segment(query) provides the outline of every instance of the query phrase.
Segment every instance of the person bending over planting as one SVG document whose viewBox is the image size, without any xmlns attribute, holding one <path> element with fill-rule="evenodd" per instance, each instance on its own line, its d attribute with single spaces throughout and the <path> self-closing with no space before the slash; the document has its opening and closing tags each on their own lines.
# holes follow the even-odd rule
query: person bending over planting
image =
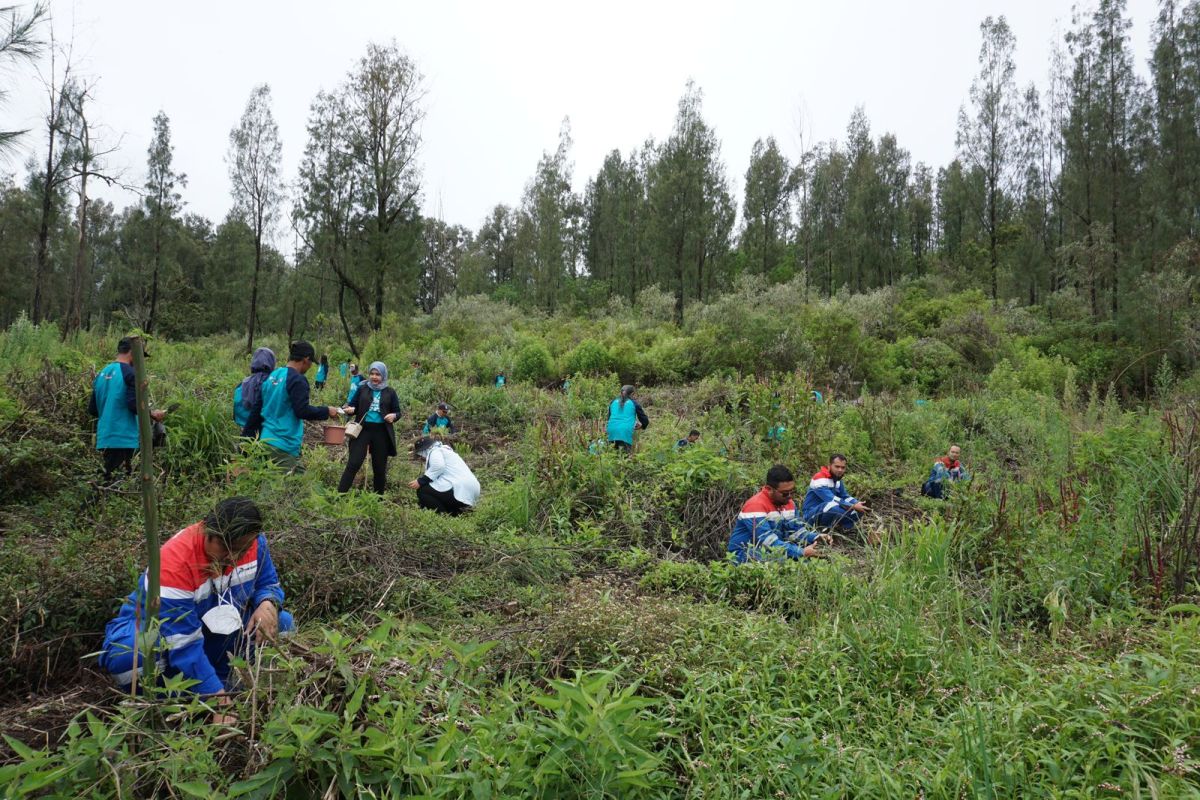
<svg viewBox="0 0 1200 800">
<path fill-rule="evenodd" d="M 834 454 L 830 456 L 829 464 L 814 474 L 804 499 L 802 509 L 804 521 L 810 525 L 835 529 L 848 533 L 853 532 L 861 515 L 869 510 L 865 504 L 849 495 L 841 480 L 847 469 L 847 461 L 843 454 Z"/>
<path fill-rule="evenodd" d="M 300 462 L 304 420 L 322 420 L 338 416 L 341 408 L 334 406 L 309 406 L 310 390 L 305 374 L 312 366 L 315 353 L 313 346 L 304 340 L 291 343 L 287 364 L 272 371 L 262 386 L 262 426 L 260 438 L 270 446 L 272 461 L 290 472 L 303 472 Z"/>
<path fill-rule="evenodd" d="M 131 473 L 133 456 L 140 446 L 137 413 L 135 372 L 132 365 L 133 357 L 132 353 L 133 341 L 129 338 L 123 338 L 118 342 L 116 358 L 102 369 L 95 378 L 88 406 L 89 415 L 97 417 L 96 449 L 102 453 L 104 482 L 112 482 L 115 470 L 120 467 L 128 477 Z M 155 422 L 161 422 L 165 416 L 165 410 L 155 410 L 149 413 Z"/>
<path fill-rule="evenodd" d="M 678 440 L 675 446 L 675 450 L 682 450 L 695 443 L 699 440 L 701 434 L 698 429 L 691 429 L 686 438 Z"/>
<path fill-rule="evenodd" d="M 632 450 L 634 430 L 638 428 L 645 429 L 649 424 L 649 418 L 638 402 L 634 399 L 635 387 L 631 385 L 621 386 L 619 397 L 613 400 L 610 404 L 607 426 L 607 437 L 612 446 L 627 452 Z"/>
<path fill-rule="evenodd" d="M 413 460 L 424 462 L 426 472 L 419 478 L 409 483 L 409 487 L 417 491 L 418 504 L 422 508 L 456 516 L 476 506 L 481 491 L 479 482 L 460 456 L 448 445 L 438 440 L 426 437 L 418 440 L 413 447 Z"/>
<path fill-rule="evenodd" d="M 354 415 L 354 420 L 362 425 L 360 433 L 349 441 L 349 458 L 338 487 L 340 493 L 348 492 L 369 451 L 371 456 L 373 484 L 374 492 L 383 495 L 386 484 L 387 458 L 397 455 L 397 450 L 393 425 L 401 414 L 399 399 L 394 389 L 387 385 L 388 370 L 385 364 L 377 361 L 370 365 L 367 379 L 351 390 L 347 406 L 343 408 L 343 413 Z"/>
<path fill-rule="evenodd" d="M 427 419 L 423 428 L 422 434 L 427 436 L 433 432 L 442 433 L 454 434 L 455 430 L 453 422 L 448 416 L 449 406 L 443 402 L 436 406 L 435 413 L 430 415 Z"/>
<path fill-rule="evenodd" d="M 295 630 L 291 613 L 282 610 L 284 594 L 269 552 L 259 508 L 247 497 L 234 497 L 221 501 L 204 520 L 183 529 L 160 547 L 161 598 L 159 640 L 154 650 L 162 677 L 180 675 L 197 682 L 190 689 L 199 694 L 216 696 L 219 706 L 229 704 L 231 654 L 250 656 L 255 646 L 274 639 L 280 631 Z M 135 676 L 143 673 L 146 653 L 135 650 L 135 636 L 146 630 L 144 609 L 148 575 L 144 572 L 115 619 L 108 623 L 99 662 L 123 691 L 129 691 Z M 213 722 L 229 722 L 233 719 L 218 711 Z"/>
<path fill-rule="evenodd" d="M 795 477 L 785 465 L 775 465 L 768 470 L 765 483 L 761 490 L 744 504 L 733 528 L 727 548 L 738 563 L 782 557 L 797 559 L 821 556 L 817 543 L 833 541 L 829 534 L 820 534 L 806 527 L 798 518 L 794 498 L 795 490 Z"/>
</svg>

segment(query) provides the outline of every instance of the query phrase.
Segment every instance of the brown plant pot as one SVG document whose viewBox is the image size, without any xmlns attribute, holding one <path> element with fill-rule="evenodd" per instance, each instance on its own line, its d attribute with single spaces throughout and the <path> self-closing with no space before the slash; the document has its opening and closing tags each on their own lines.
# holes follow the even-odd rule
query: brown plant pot
<svg viewBox="0 0 1200 800">
<path fill-rule="evenodd" d="M 323 443 L 331 445 L 339 445 L 344 443 L 346 430 L 345 426 L 337 425 L 326 425 L 323 429 Z"/>
</svg>

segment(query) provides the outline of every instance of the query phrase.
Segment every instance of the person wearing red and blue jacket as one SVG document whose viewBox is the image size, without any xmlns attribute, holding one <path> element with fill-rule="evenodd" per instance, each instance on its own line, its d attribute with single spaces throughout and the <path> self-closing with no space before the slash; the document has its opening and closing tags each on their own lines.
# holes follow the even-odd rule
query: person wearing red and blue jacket
<svg viewBox="0 0 1200 800">
<path fill-rule="evenodd" d="M 261 514 L 255 503 L 245 496 L 222 500 L 204 520 L 183 529 L 162 545 L 160 552 L 160 625 L 158 642 L 154 647 L 162 676 L 181 675 L 196 682 L 190 689 L 202 695 L 224 695 L 230 684 L 230 654 L 247 653 L 256 645 L 275 638 L 278 632 L 295 630 L 292 615 L 282 609 L 284 594 L 268 548 Z M 134 651 L 135 636 L 146 629 L 145 605 L 148 573 L 143 572 L 136 589 L 129 595 L 117 616 L 108 624 L 99 661 L 123 691 L 129 691 L 135 675 L 142 674 L 146 653 Z"/>
<path fill-rule="evenodd" d="M 921 493 L 926 496 L 936 499 L 945 499 L 945 483 L 969 480 L 970 475 L 960 461 L 959 457 L 961 452 L 959 446 L 952 444 L 946 456 L 935 460 L 929 478 L 922 486 Z"/>
<path fill-rule="evenodd" d="M 841 530 L 848 533 L 853 531 L 862 514 L 869 510 L 866 505 L 849 494 L 841 481 L 848 467 L 845 455 L 834 453 L 829 460 L 829 464 L 813 475 L 802 505 L 803 520 L 811 525 Z"/>
<path fill-rule="evenodd" d="M 819 556 L 818 541 L 831 542 L 831 536 L 820 534 L 804 525 L 798 517 L 793 496 L 795 492 L 795 477 L 785 465 L 775 465 L 768 470 L 765 484 L 760 491 L 744 504 L 732 530 L 727 549 L 739 563 L 785 557 L 795 559 Z"/>
</svg>

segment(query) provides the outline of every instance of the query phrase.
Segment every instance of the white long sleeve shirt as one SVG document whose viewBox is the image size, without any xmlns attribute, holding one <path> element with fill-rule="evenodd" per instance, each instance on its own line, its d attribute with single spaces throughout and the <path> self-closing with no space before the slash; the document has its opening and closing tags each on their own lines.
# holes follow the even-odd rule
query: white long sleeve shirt
<svg viewBox="0 0 1200 800">
<path fill-rule="evenodd" d="M 470 506 L 476 506 L 481 490 L 479 482 L 460 456 L 451 447 L 436 441 L 430 448 L 425 457 L 426 465 L 425 476 L 430 479 L 430 487 L 440 493 L 451 489 L 456 500 Z"/>
</svg>

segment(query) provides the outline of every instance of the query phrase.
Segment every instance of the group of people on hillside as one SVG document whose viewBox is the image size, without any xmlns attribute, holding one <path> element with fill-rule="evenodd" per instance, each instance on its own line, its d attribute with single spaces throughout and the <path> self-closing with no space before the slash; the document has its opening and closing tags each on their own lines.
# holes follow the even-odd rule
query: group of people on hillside
<svg viewBox="0 0 1200 800">
<path fill-rule="evenodd" d="M 194 691 L 214 697 L 216 722 L 231 722 L 229 692 L 237 687 L 230 668 L 231 655 L 250 656 L 256 646 L 294 628 L 294 618 L 283 608 L 284 594 L 269 552 L 261 509 L 247 497 L 223 499 L 203 520 L 181 530 L 161 547 L 161 629 L 153 653 L 139 652 L 140 632 L 145 631 L 146 572 L 106 629 L 100 663 L 126 691 L 136 684 L 151 654 L 157 660 L 159 676 L 180 675 L 192 681 Z M 349 416 L 361 429 L 349 442 L 347 463 L 337 488 L 347 492 L 369 454 L 372 460 L 375 492 L 384 492 L 388 459 L 398 453 L 394 426 L 404 413 L 384 362 L 372 362 L 364 376 L 352 367 L 350 391 L 343 406 L 312 406 L 306 374 L 314 365 L 315 351 L 310 343 L 292 342 L 285 365 L 278 366 L 273 351 L 260 347 L 252 356 L 249 375 L 233 389 L 233 416 L 244 438 L 262 440 L 275 464 L 299 472 L 304 421 Z M 819 557 L 835 533 L 852 534 L 869 507 L 849 494 L 843 483 L 848 461 L 837 452 L 812 477 L 799 507 L 795 477 L 785 465 L 772 466 L 760 491 L 743 504 L 726 547 L 738 563 L 781 557 L 796 559 Z M 118 342 L 116 359 L 97 374 L 88 408 L 98 417 L 97 446 L 102 452 L 106 480 L 122 467 L 127 474 L 139 445 L 131 339 Z M 448 406 L 439 403 L 412 448 L 413 459 L 424 463 L 423 475 L 409 483 L 421 507 L 455 516 L 476 506 L 480 493 L 479 481 L 450 445 L 429 434 L 454 433 Z M 650 420 L 628 384 L 610 404 L 606 431 L 611 446 L 626 453 L 632 449 L 634 431 L 648 427 Z M 946 484 L 969 478 L 955 445 L 934 466 L 921 492 L 934 498 L 944 498 Z M 701 433 L 694 428 L 675 447 L 682 450 L 696 443 Z M 328 375 L 328 360 L 323 356 L 316 374 L 320 385 Z M 152 411 L 153 420 L 162 422 L 164 411 Z"/>
<path fill-rule="evenodd" d="M 727 549 L 738 563 L 754 560 L 767 560 L 780 554 L 792 560 L 820 556 L 819 543 L 832 543 L 832 533 L 853 534 L 862 515 L 870 511 L 866 504 L 850 495 L 842 482 L 848 463 L 844 455 L 836 453 L 830 456 L 829 462 L 812 476 L 800 507 L 796 506 L 796 480 L 790 469 L 783 465 L 775 465 L 768 470 L 763 488 L 743 505 L 732 530 Z"/>
<path fill-rule="evenodd" d="M 819 544 L 833 542 L 832 534 L 850 535 L 855 533 L 862 516 L 871 510 L 865 503 L 850 495 L 843 482 L 848 466 L 846 456 L 835 452 L 822 467 L 812 476 L 800 506 L 796 506 L 796 480 L 790 469 L 784 465 L 775 465 L 769 469 L 762 489 L 744 504 L 733 527 L 727 549 L 738 563 L 784 557 L 794 559 L 817 557 L 821 555 Z M 947 484 L 970 479 L 959 459 L 960 447 L 952 445 L 946 456 L 935 461 L 930 477 L 922 486 L 922 495 L 944 500 Z"/>
<path fill-rule="evenodd" d="M 291 343 L 288 364 L 274 369 L 274 354 L 267 348 L 259 348 L 252 358 L 250 375 L 234 390 L 234 421 L 246 420 L 242 427 L 242 436 L 261 439 L 275 462 L 290 472 L 303 471 L 299 459 L 303 435 L 303 421 L 347 417 L 348 458 L 337 488 L 340 493 L 348 493 L 368 456 L 371 460 L 373 490 L 382 495 L 386 489 L 388 460 L 398 455 L 395 425 L 403 415 L 398 393 L 389 384 L 389 369 L 383 361 L 372 362 L 363 376 L 356 365 L 349 364 L 349 391 L 342 406 L 310 406 L 306 372 L 314 365 L 315 349 L 306 341 Z M 419 507 L 457 516 L 477 503 L 481 485 L 461 457 L 447 444 L 427 434 L 454 432 L 446 404 L 441 403 L 425 424 L 423 435 L 412 446 L 412 458 L 425 463 L 425 473 L 408 485 L 416 491 Z M 327 356 L 323 356 L 316 376 L 326 378 L 328 371 Z"/>
</svg>

